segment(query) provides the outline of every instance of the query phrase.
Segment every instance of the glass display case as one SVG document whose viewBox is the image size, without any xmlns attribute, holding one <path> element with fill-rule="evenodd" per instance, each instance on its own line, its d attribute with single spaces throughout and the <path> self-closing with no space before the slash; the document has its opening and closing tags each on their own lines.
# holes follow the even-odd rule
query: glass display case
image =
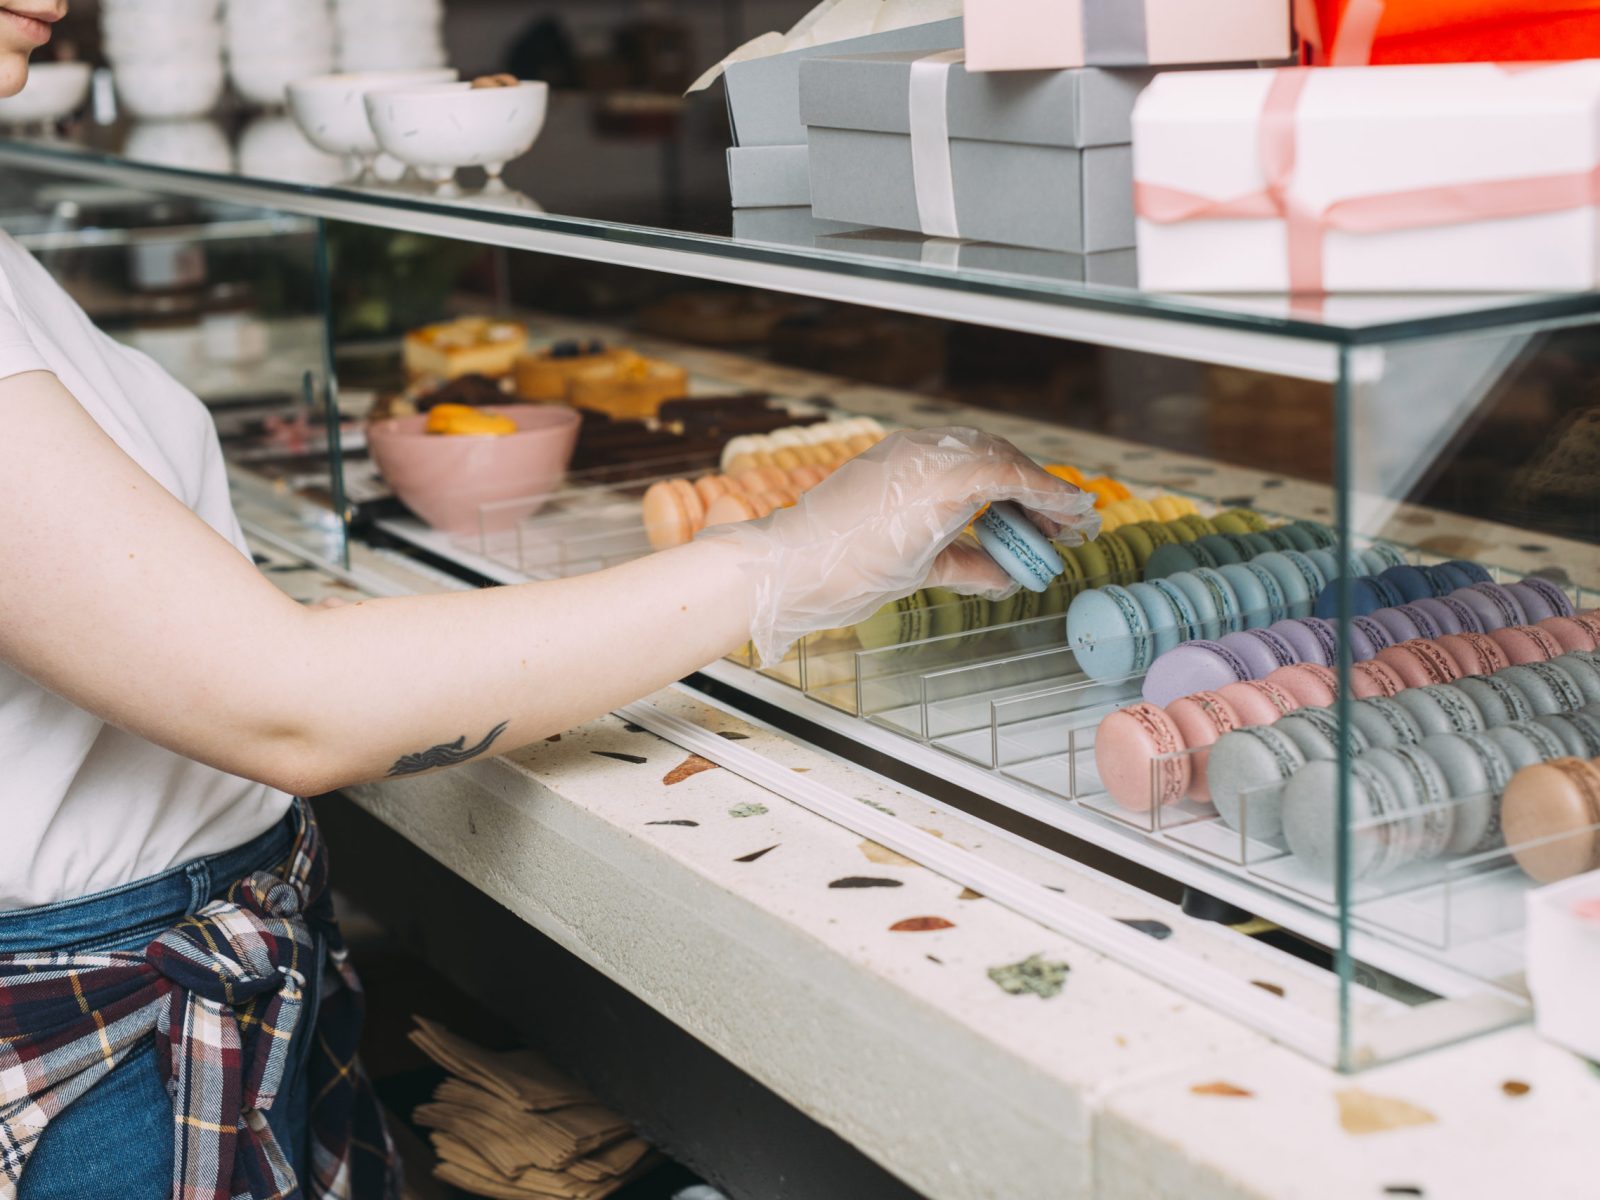
<svg viewBox="0 0 1600 1200">
<path fill-rule="evenodd" d="M 1352 1070 L 1528 1018 L 1522 931 L 1529 888 L 1593 866 L 1600 823 L 1580 768 L 1540 763 L 1600 755 L 1600 633 L 1594 449 L 1600 298 L 1592 294 L 1284 298 L 1146 294 L 1121 264 L 970 259 L 923 238 L 838 228 L 791 209 L 650 225 L 547 212 L 521 193 L 492 189 L 449 198 L 422 186 L 330 183 L 142 153 L 122 133 L 94 128 L 75 139 L 0 140 L 6 228 L 33 249 L 112 332 L 152 351 L 217 411 L 247 524 L 340 572 L 352 537 L 477 583 L 506 583 L 593 571 L 651 551 L 646 493 L 751 468 L 781 469 L 799 492 L 870 427 L 969 423 L 1001 435 L 1099 494 L 1107 532 L 1091 548 L 1066 550 L 1067 573 L 1050 592 L 993 604 L 925 591 L 856 627 L 808 636 L 775 666 L 735 655 L 695 678 L 723 700 L 925 786 L 1013 831 L 1220 916 L 1311 964 L 1319 983 L 1291 998 L 1066 903 L 995 867 L 981 889 L 1323 1060 Z M 560 409 L 571 395 L 505 363 L 511 396 L 408 380 L 402 335 L 444 316 L 481 316 L 561 359 L 625 346 L 645 366 L 589 405 L 568 470 L 534 485 L 435 509 L 369 456 L 369 434 L 430 400 L 532 400 Z M 871 837 L 873 821 L 776 777 L 768 784 Z M 727 445 L 736 431 L 761 439 L 794 424 L 811 435 Z M 640 400 L 642 380 L 661 378 L 666 391 Z"/>
</svg>

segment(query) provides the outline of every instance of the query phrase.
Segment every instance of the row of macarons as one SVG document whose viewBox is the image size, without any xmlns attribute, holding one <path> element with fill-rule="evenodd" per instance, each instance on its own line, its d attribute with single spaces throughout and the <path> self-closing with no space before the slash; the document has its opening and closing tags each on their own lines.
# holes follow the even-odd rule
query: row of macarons
<svg viewBox="0 0 1600 1200">
<path fill-rule="evenodd" d="M 730 475 L 708 474 L 695 479 L 677 478 L 656 481 L 647 488 L 641 501 L 641 515 L 649 545 L 658 550 L 688 543 L 699 530 L 721 524 L 754 519 L 797 502 L 798 496 L 821 481 L 833 470 L 832 466 L 809 464 L 786 469 L 770 466 L 748 467 Z"/>
<path fill-rule="evenodd" d="M 1260 522 L 1245 530 L 1231 527 L 1188 538 L 1178 526 L 1168 525 L 1172 540 L 1157 538 L 1157 543 L 1140 566 L 1144 580 L 1163 578 L 1180 571 L 1247 563 L 1267 553 L 1288 551 L 1315 554 L 1326 579 L 1337 577 L 1336 536 L 1330 526 L 1306 519 L 1272 527 L 1250 510 L 1229 510 Z M 1397 546 L 1378 540 L 1364 548 L 1352 550 L 1346 562 L 1346 573 L 1354 577 L 1365 577 L 1407 563 Z"/>
<path fill-rule="evenodd" d="M 720 462 L 723 473 L 731 475 L 757 468 L 788 470 L 804 466 L 833 467 L 870 448 L 887 435 L 883 426 L 872 417 L 857 417 L 782 428 L 765 433 L 740 435 L 730 439 L 723 449 Z"/>
<path fill-rule="evenodd" d="M 1600 755 L 1600 721 L 1592 720 L 1600 703 L 1600 654 L 1578 650 L 1548 660 L 1354 701 L 1349 707 L 1352 762 L 1393 763 L 1375 754 L 1402 752 L 1408 747 L 1439 745 L 1440 770 L 1425 777 L 1414 793 L 1436 807 L 1431 836 L 1422 844 L 1396 842 L 1405 825 L 1384 829 L 1386 817 L 1400 811 L 1378 799 L 1352 805 L 1353 823 L 1380 831 L 1365 835 L 1361 872 L 1372 875 L 1406 862 L 1448 853 L 1478 853 L 1527 840 L 1518 827 L 1502 832 L 1498 797 L 1516 768 L 1566 754 Z M 1302 706 L 1288 688 L 1268 680 L 1183 697 L 1164 710 L 1148 704 L 1129 706 L 1103 721 L 1096 737 L 1096 761 L 1109 792 L 1129 809 L 1201 797 L 1213 804 L 1223 823 L 1253 840 L 1282 841 L 1315 873 L 1326 875 L 1338 752 L 1337 718 L 1327 705 Z M 1352 778 L 1365 777 L 1366 767 L 1352 767 Z"/>
<path fill-rule="evenodd" d="M 1600 617 L 1576 613 L 1565 593 L 1544 579 L 1535 581 L 1544 587 L 1524 589 L 1524 585 L 1475 584 L 1461 592 L 1465 600 L 1453 597 L 1412 603 L 1353 618 L 1346 629 L 1353 662 L 1350 682 L 1357 697 L 1392 694 L 1395 687 L 1441 682 L 1453 667 L 1466 674 L 1484 674 L 1507 665 L 1545 660 L 1571 649 L 1592 649 L 1600 634 Z M 1158 655 L 1143 678 L 1142 693 L 1147 701 L 1163 706 L 1177 697 L 1240 680 L 1260 679 L 1281 665 L 1309 661 L 1332 667 L 1337 663 L 1338 640 L 1334 624 L 1320 617 L 1286 619 L 1269 626 L 1185 642 Z M 1524 606 L 1519 588 L 1533 598 Z"/>
</svg>

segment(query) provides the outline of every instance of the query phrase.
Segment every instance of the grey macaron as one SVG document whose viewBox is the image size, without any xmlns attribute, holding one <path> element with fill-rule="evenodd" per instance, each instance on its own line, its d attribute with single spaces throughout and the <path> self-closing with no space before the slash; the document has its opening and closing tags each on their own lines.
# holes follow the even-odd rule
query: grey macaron
<svg viewBox="0 0 1600 1200">
<path fill-rule="evenodd" d="M 1225 733 L 1211 749 L 1206 773 L 1213 803 L 1226 826 L 1252 839 L 1271 840 L 1281 837 L 1280 786 L 1306 765 L 1307 759 L 1293 740 L 1268 724 Z"/>
</svg>

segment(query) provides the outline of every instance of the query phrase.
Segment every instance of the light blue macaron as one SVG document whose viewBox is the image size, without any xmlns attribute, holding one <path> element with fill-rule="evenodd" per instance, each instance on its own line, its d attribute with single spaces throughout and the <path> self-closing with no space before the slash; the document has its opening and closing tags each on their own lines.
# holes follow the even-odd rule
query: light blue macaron
<svg viewBox="0 0 1600 1200">
<path fill-rule="evenodd" d="M 1158 656 L 1184 642 L 1195 638 L 1200 623 L 1196 611 L 1183 591 L 1167 579 L 1129 585 L 1128 591 L 1138 599 L 1144 610 L 1151 629 L 1154 642 L 1154 652 Z"/>
<path fill-rule="evenodd" d="M 1275 576 L 1265 568 L 1252 563 L 1222 566 L 1219 571 L 1231 584 L 1240 602 L 1245 628 L 1264 628 L 1287 617 L 1287 597 Z"/>
<path fill-rule="evenodd" d="M 1045 592 L 1053 579 L 1062 574 L 1065 568 L 1059 554 L 1016 504 L 1009 502 L 995 502 L 975 523 L 975 533 L 983 548 L 1007 574 L 1024 588 L 1037 593 Z"/>
<path fill-rule="evenodd" d="M 1128 589 L 1118 585 L 1108 585 L 1079 593 L 1069 607 L 1066 620 L 1067 636 L 1080 668 L 1091 678 L 1099 681 L 1116 680 L 1145 673 L 1154 657 L 1154 641 L 1149 619 L 1141 603 Z"/>
</svg>

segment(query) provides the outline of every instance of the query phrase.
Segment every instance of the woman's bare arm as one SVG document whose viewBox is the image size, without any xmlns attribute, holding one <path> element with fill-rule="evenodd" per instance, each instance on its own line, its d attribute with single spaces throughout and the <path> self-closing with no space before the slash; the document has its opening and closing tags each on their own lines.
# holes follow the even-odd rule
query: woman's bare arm
<svg viewBox="0 0 1600 1200">
<path fill-rule="evenodd" d="M 100 718 L 196 760 L 303 795 L 488 751 L 501 752 L 572 726 L 655 689 L 735 649 L 749 637 L 751 590 L 730 544 L 697 543 L 574 579 L 446 595 L 366 601 L 333 609 L 306 609 L 283 596 L 236 550 L 148 476 L 107 437 L 52 374 L 37 372 L 0 380 L 0 625 L 0 659 Z"/>
</svg>

